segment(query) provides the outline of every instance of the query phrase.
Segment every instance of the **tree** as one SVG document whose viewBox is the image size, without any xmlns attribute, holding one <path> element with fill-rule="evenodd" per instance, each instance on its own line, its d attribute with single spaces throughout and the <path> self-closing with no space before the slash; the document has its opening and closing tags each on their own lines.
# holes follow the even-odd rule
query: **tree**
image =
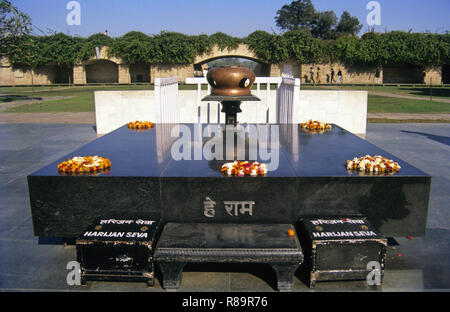
<svg viewBox="0 0 450 312">
<path fill-rule="evenodd" d="M 336 31 L 338 35 L 338 36 L 347 35 L 357 35 L 363 26 L 356 17 L 352 17 L 348 11 L 344 11 L 336 27 Z"/>
<path fill-rule="evenodd" d="M 1 55 L 7 55 L 11 54 L 15 52 L 17 37 L 27 35 L 31 32 L 31 18 L 26 14 L 22 12 L 10 3 L 10 1 L 4 0 L 0 0 L 0 51 Z"/>
<path fill-rule="evenodd" d="M 317 18 L 311 30 L 312 35 L 317 38 L 328 39 L 335 39 L 336 35 L 335 26 L 337 22 L 337 18 L 336 14 L 332 11 L 325 11 L 317 13 Z"/>
<path fill-rule="evenodd" d="M 283 30 L 290 30 L 307 29 L 311 30 L 312 25 L 316 22 L 317 18 L 317 14 L 314 6 L 310 0 L 297 0 L 288 5 L 284 5 L 281 9 L 277 11 L 277 14 L 275 18 L 277 26 Z"/>
<path fill-rule="evenodd" d="M 151 64 L 153 61 L 154 54 L 152 50 L 153 42 L 153 38 L 141 32 L 136 31 L 132 31 L 127 33 L 121 37 L 114 40 L 110 46 L 108 52 L 113 56 L 121 57 L 123 61 L 130 64 L 141 63 L 147 64 Z"/>
<path fill-rule="evenodd" d="M 336 15 L 333 11 L 328 11 L 318 12 L 310 0 L 296 0 L 289 5 L 285 5 L 279 10 L 278 10 L 275 18 L 277 26 L 281 29 L 286 31 L 297 30 L 308 30 L 315 38 L 319 38 L 329 40 L 335 39 L 343 35 L 357 35 L 362 27 L 358 19 L 358 18 L 351 16 L 349 12 L 345 11 L 342 15 L 338 24 L 338 19 Z"/>
</svg>

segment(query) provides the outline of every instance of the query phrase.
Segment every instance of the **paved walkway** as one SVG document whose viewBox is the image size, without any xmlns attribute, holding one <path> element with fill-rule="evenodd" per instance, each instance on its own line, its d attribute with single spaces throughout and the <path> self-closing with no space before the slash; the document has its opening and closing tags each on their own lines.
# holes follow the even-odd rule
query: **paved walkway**
<svg viewBox="0 0 450 312">
<path fill-rule="evenodd" d="M 74 96 L 52 96 L 50 97 L 33 97 L 22 100 L 18 100 L 9 102 L 1 103 L 0 106 L 0 112 L 2 112 L 6 109 L 11 107 L 15 107 L 24 105 L 28 105 L 36 103 L 41 102 L 56 100 L 59 100 L 71 98 Z M 0 95 L 0 97 L 2 96 L 6 96 L 4 95 Z"/>
<path fill-rule="evenodd" d="M 57 113 L 0 113 L 0 124 L 22 124 L 20 123 L 29 124 L 43 123 L 66 124 L 96 124 L 95 116 L 95 112 L 59 112 Z"/>
<path fill-rule="evenodd" d="M 0 124 L 12 124 L 16 123 L 18 124 L 23 123 L 27 124 L 46 123 L 73 124 L 96 124 L 95 116 L 95 112 L 59 112 L 57 113 L 0 113 Z M 381 119 L 404 120 L 431 120 L 446 121 L 450 122 L 450 114 L 414 114 L 392 113 L 387 114 L 383 113 L 368 113 L 368 119 Z"/>
</svg>

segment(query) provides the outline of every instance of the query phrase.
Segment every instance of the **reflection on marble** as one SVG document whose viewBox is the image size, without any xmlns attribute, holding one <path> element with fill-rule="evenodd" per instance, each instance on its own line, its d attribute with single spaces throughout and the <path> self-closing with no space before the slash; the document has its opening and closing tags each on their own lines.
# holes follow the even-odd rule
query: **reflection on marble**
<svg viewBox="0 0 450 312">
<path fill-rule="evenodd" d="M 390 236 L 423 236 L 425 231 L 431 177 L 400 159 L 335 125 L 331 130 L 323 133 L 308 133 L 295 124 L 271 125 L 240 125 L 241 131 L 234 137 L 235 143 L 245 147 L 243 153 L 232 150 L 231 156 L 239 159 L 243 156 L 263 163 L 272 162 L 277 165 L 263 177 L 230 177 L 221 175 L 220 168 L 224 160 L 211 158 L 218 147 L 225 143 L 220 136 L 225 126 L 200 124 L 156 124 L 154 129 L 142 132 L 132 132 L 124 126 L 90 143 L 28 176 L 35 235 L 46 236 L 77 236 L 95 217 L 105 217 L 112 212 L 125 214 L 131 210 L 144 213 L 151 217 L 162 217 L 163 221 L 180 222 L 288 223 L 295 223 L 301 216 L 319 214 L 328 215 L 363 214 L 384 234 Z M 59 176 L 56 165 L 69 157 L 95 155 L 109 158 L 112 163 L 109 174 L 94 176 Z M 362 175 L 357 172 L 348 172 L 345 167 L 346 160 L 370 154 L 383 156 L 398 162 L 402 168 L 399 173 L 388 176 Z M 231 216 L 223 209 L 225 201 L 255 201 L 253 215 Z M 218 204 L 214 219 L 205 217 L 203 203 L 207 196 Z M 244 137 L 239 144 L 238 136 Z"/>
</svg>

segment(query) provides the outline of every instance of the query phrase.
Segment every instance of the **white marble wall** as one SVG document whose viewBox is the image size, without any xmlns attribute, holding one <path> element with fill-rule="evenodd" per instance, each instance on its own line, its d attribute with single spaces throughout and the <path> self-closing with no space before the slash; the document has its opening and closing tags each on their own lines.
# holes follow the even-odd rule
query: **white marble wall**
<svg viewBox="0 0 450 312">
<path fill-rule="evenodd" d="M 301 90 L 300 97 L 299 113 L 294 118 L 293 122 L 296 123 L 304 122 L 310 119 L 317 120 L 323 122 L 336 124 L 353 133 L 358 134 L 365 134 L 366 132 L 368 95 L 367 91 L 335 91 L 313 90 Z"/>
<path fill-rule="evenodd" d="M 131 121 L 142 120 L 152 121 L 155 117 L 155 100 L 154 91 L 136 91 L 95 91 L 95 110 L 97 134 L 106 134 L 118 128 Z"/>
<path fill-rule="evenodd" d="M 333 91 L 311 90 L 301 90 L 297 112 L 293 117 L 293 123 L 299 123 L 312 119 L 336 124 L 355 134 L 365 134 L 366 130 L 367 106 L 367 91 Z M 156 116 L 154 91 L 95 91 L 95 100 L 97 127 L 97 134 L 104 134 L 116 129 L 129 121 L 142 120 L 155 121 Z M 242 112 L 237 115 L 240 123 L 265 123 L 267 108 L 269 112 L 269 123 L 276 123 L 276 90 L 271 90 L 267 97 L 265 89 L 262 97 L 262 102 L 249 102 L 241 104 Z M 178 90 L 178 100 L 181 123 L 197 123 L 200 109 L 200 119 L 201 123 L 207 123 L 208 102 L 198 103 L 197 90 Z M 209 123 L 217 123 L 218 114 L 222 123 L 224 122 L 224 113 L 220 113 L 220 108 L 217 102 L 211 102 L 209 106 Z M 208 95 L 206 90 L 202 90 L 201 97 Z"/>
</svg>

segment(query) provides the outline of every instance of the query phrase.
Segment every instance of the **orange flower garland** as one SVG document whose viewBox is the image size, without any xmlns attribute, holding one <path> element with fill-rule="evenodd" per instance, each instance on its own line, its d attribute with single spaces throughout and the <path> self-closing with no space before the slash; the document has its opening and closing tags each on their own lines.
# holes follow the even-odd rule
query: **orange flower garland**
<svg viewBox="0 0 450 312">
<path fill-rule="evenodd" d="M 356 157 L 352 160 L 347 160 L 346 165 L 347 170 L 356 170 L 374 173 L 393 173 L 398 172 L 401 168 L 398 163 L 378 155 L 374 157 L 368 155 L 358 158 Z"/>
<path fill-rule="evenodd" d="M 264 176 L 267 172 L 267 167 L 265 164 L 261 164 L 255 161 L 247 162 L 249 161 L 236 161 L 222 165 L 221 172 L 226 175 L 233 176 L 243 176 L 247 175 L 254 176 Z"/>
<path fill-rule="evenodd" d="M 331 125 L 329 125 L 325 123 L 317 121 L 309 120 L 309 121 L 305 123 L 301 123 L 300 125 L 303 129 L 308 130 L 321 131 L 325 130 L 329 130 L 332 128 Z"/>
<path fill-rule="evenodd" d="M 127 127 L 130 129 L 139 130 L 150 129 L 154 127 L 154 123 L 147 121 L 133 121 L 135 122 L 131 122 L 127 123 Z"/>
<path fill-rule="evenodd" d="M 94 172 L 106 169 L 111 166 L 111 161 L 108 159 L 96 156 L 88 156 L 82 157 L 78 156 L 63 162 L 58 165 L 58 171 L 66 173 L 70 172 L 73 173 Z"/>
</svg>

